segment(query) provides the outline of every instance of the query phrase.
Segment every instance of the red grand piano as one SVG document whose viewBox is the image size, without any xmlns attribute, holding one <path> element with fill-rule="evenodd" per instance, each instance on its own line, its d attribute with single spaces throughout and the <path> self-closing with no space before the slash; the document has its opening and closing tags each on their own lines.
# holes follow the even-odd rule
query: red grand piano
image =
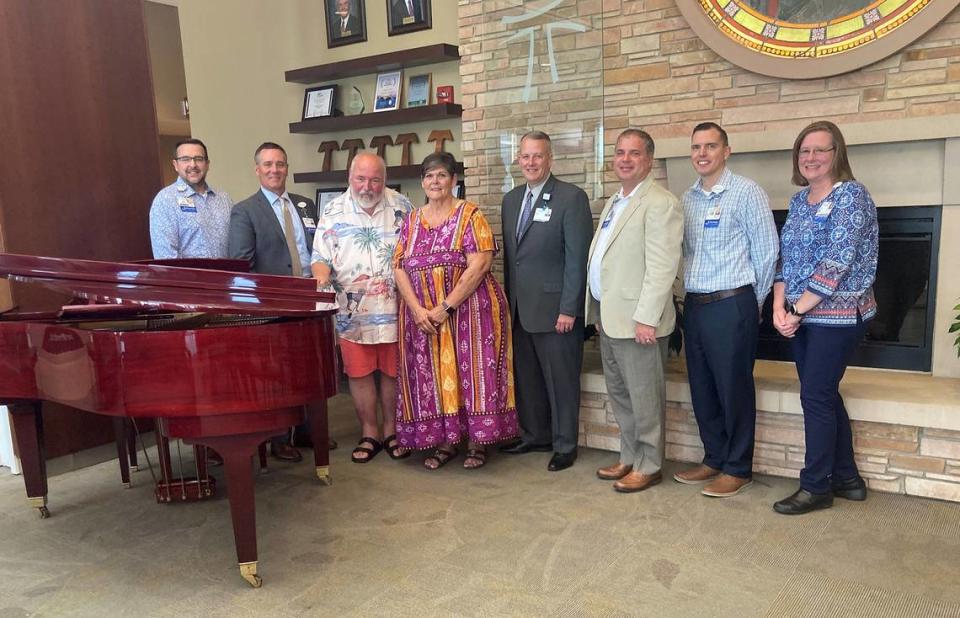
<svg viewBox="0 0 960 618">
<path fill-rule="evenodd" d="M 69 305 L 54 313 L 0 313 L 0 403 L 8 406 L 12 416 L 28 499 L 44 518 L 49 514 L 40 402 L 45 400 L 112 417 L 158 418 L 163 436 L 214 448 L 223 458 L 240 573 L 254 588 L 258 586 L 252 457 L 263 441 L 303 421 L 305 404 L 313 402 L 311 424 L 316 472 L 321 481 L 329 482 L 328 435 L 325 399 L 335 394 L 336 380 L 333 294 L 319 292 L 311 279 L 165 266 L 101 262 L 0 254 L 0 275 L 15 281 L 34 282 L 88 300 L 91 304 Z"/>
</svg>

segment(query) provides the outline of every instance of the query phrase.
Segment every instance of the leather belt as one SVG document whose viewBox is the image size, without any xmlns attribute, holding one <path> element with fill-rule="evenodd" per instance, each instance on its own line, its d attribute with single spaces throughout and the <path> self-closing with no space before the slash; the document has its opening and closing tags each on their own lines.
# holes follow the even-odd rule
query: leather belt
<svg viewBox="0 0 960 618">
<path fill-rule="evenodd" d="M 698 293 L 688 292 L 687 297 L 689 301 L 695 304 L 707 304 L 735 296 L 753 290 L 753 285 L 745 285 L 734 289 L 722 290 L 709 293 Z"/>
</svg>

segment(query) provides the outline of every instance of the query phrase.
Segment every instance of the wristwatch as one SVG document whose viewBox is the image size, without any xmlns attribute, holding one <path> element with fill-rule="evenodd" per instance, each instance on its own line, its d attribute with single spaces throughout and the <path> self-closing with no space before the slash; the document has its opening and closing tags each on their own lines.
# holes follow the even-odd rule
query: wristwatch
<svg viewBox="0 0 960 618">
<path fill-rule="evenodd" d="M 788 313 L 795 316 L 800 317 L 804 317 L 805 313 L 799 312 L 794 304 L 788 300 L 785 300 L 785 308 Z"/>
<path fill-rule="evenodd" d="M 451 306 L 444 300 L 442 302 L 441 300 L 441 305 L 447 313 L 447 314 L 451 315 L 455 313 L 456 312 L 456 308 Z"/>
</svg>

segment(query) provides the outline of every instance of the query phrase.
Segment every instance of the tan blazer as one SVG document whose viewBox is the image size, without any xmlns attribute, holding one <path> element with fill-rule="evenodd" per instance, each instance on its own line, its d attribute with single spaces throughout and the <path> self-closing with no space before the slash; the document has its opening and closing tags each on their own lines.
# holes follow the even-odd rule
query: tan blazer
<svg viewBox="0 0 960 618">
<path fill-rule="evenodd" d="M 669 335 L 674 329 L 676 317 L 672 296 L 672 287 L 676 278 L 682 254 L 683 216 L 678 199 L 648 176 L 641 184 L 622 211 L 611 234 L 601 265 L 601 301 L 594 300 L 588 281 L 585 308 L 585 323 L 601 323 L 603 333 L 612 338 L 634 338 L 636 322 L 655 327 L 657 337 Z M 605 219 L 613 204 L 612 196 L 605 205 L 600 217 L 601 222 Z M 595 235 L 590 247 L 588 263 L 592 262 L 598 235 Z"/>
</svg>

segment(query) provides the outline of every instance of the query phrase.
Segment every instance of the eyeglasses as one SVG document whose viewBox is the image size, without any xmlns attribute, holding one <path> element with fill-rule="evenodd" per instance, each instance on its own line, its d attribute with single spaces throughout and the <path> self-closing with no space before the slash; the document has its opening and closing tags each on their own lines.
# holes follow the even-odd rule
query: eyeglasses
<svg viewBox="0 0 960 618">
<path fill-rule="evenodd" d="M 174 160 L 181 164 L 188 164 L 192 162 L 199 165 L 207 161 L 207 157 L 203 156 L 196 156 L 192 157 L 186 156 L 182 156 L 180 157 L 175 157 Z"/>
<path fill-rule="evenodd" d="M 836 147 L 822 148 L 817 148 L 809 149 L 805 148 L 798 151 L 798 155 L 801 157 L 808 157 L 812 155 L 820 156 L 828 152 L 834 151 L 837 148 Z"/>
</svg>

